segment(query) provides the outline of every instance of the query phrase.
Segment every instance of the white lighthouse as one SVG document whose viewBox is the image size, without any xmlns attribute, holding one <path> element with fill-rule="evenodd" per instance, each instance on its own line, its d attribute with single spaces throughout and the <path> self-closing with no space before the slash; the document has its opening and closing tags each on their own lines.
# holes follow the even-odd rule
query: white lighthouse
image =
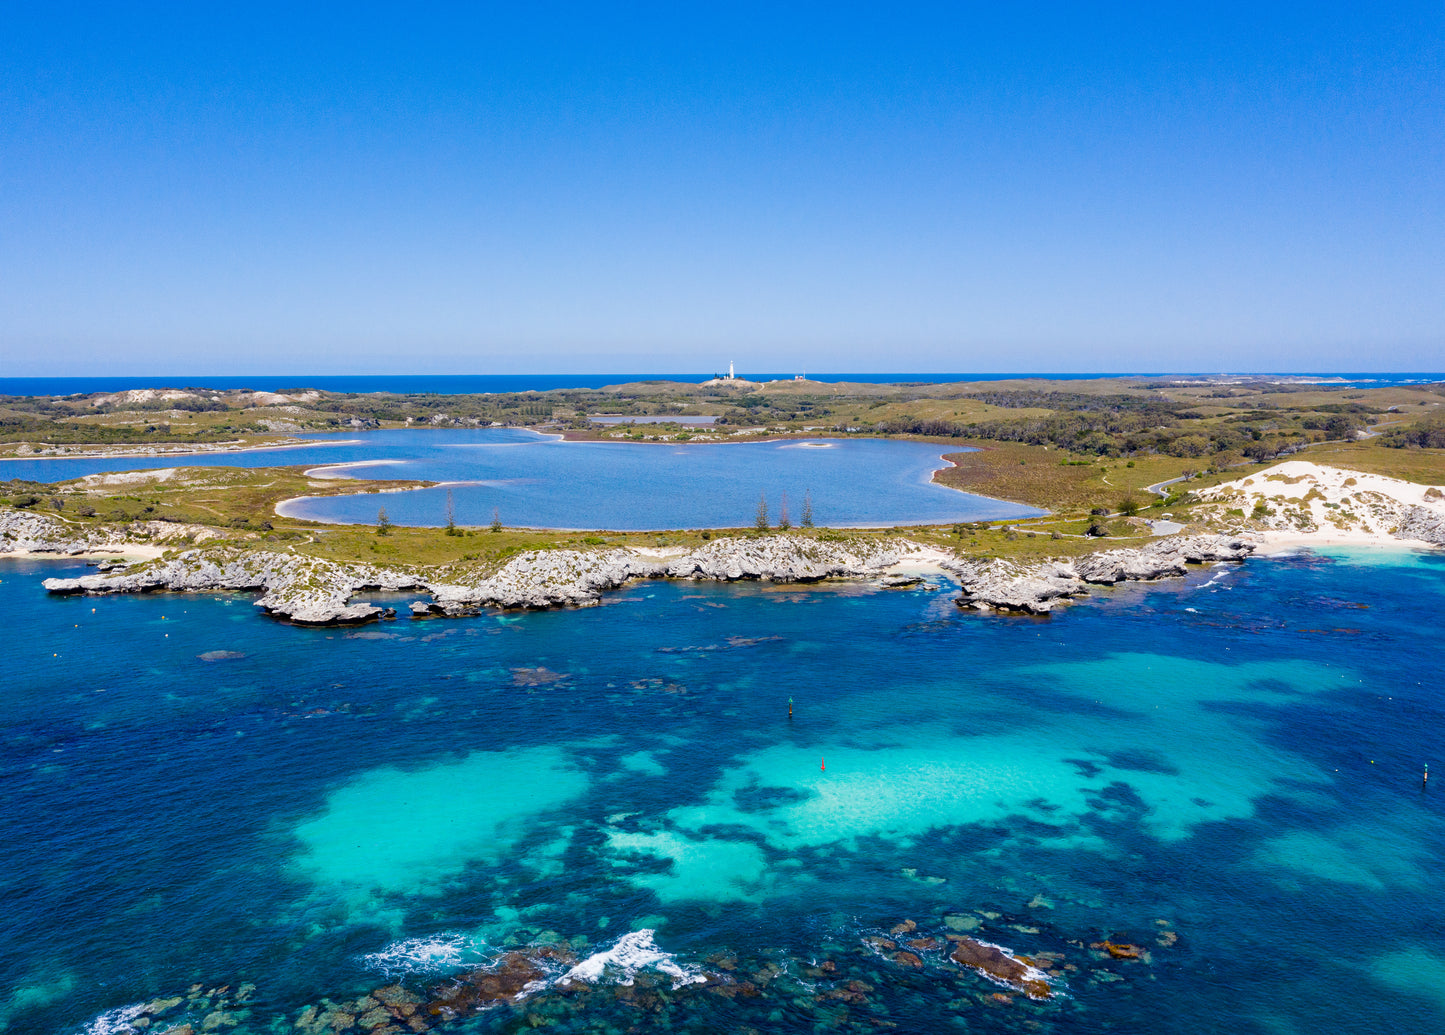
<svg viewBox="0 0 1445 1035">
<path fill-rule="evenodd" d="M 732 360 L 730 361 L 728 374 L 727 376 L 729 380 L 735 379 L 734 365 Z"/>
</svg>

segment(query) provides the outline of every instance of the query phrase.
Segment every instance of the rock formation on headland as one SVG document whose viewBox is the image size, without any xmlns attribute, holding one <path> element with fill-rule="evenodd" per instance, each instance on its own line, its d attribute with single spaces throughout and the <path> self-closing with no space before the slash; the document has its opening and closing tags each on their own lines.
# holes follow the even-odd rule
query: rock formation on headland
<svg viewBox="0 0 1445 1035">
<path fill-rule="evenodd" d="M 125 526 L 73 524 L 33 512 L 0 508 L 0 554 L 25 552 L 71 556 L 104 552 L 123 553 L 142 538 L 149 547 L 183 539 L 198 543 L 219 536 L 216 531 L 205 526 L 159 521 L 138 521 Z"/>
<path fill-rule="evenodd" d="M 301 624 L 355 623 L 386 616 L 388 609 L 366 604 L 350 604 L 350 597 L 361 591 L 399 591 L 424 587 L 426 583 L 411 573 L 361 565 L 348 565 L 269 551 L 248 551 L 231 548 L 214 550 L 188 549 L 175 557 L 137 565 L 121 572 L 83 576 L 75 579 L 46 579 L 43 585 L 53 593 L 132 593 L 165 590 L 187 592 L 216 591 L 249 591 L 261 593 L 255 605 L 275 616 Z"/>
<path fill-rule="evenodd" d="M 484 608 L 535 609 L 596 604 L 604 593 L 637 579 L 744 580 L 803 583 L 830 578 L 874 578 L 889 586 L 898 581 L 888 570 L 906 559 L 928 556 L 960 582 L 960 606 L 1037 614 L 1048 613 L 1059 601 L 1086 594 L 1088 584 L 1103 585 L 1183 575 L 1188 563 L 1243 559 L 1254 546 L 1236 537 L 1186 536 L 1157 540 L 1137 549 L 1116 549 L 1079 558 L 1025 565 L 1004 561 L 950 558 L 905 539 L 840 536 L 825 539 L 783 535 L 716 539 L 692 552 L 655 557 L 633 550 L 534 550 L 520 553 L 492 573 L 339 563 L 297 554 L 225 544 L 193 547 L 118 571 L 44 581 L 50 592 L 99 594 L 162 591 L 247 591 L 259 594 L 256 605 L 275 617 L 301 624 L 317 625 L 362 622 L 394 616 L 395 610 L 352 600 L 360 592 L 422 590 L 431 597 L 409 605 L 415 617 L 465 615 Z M 21 550 L 70 554 L 125 546 L 118 533 L 82 531 L 76 539 L 62 523 L 34 514 L 0 514 L 0 553 Z"/>
<path fill-rule="evenodd" d="M 1052 560 L 1028 566 L 1000 559 L 947 562 L 942 566 L 957 578 L 962 588 L 959 606 L 1038 614 L 1048 613 L 1058 602 L 1087 594 L 1087 585 L 1111 585 L 1127 581 L 1147 581 L 1187 574 L 1187 564 L 1242 560 L 1254 551 L 1255 545 L 1238 537 L 1199 535 L 1166 537 L 1139 548 L 1111 550 L 1070 559 Z"/>
</svg>

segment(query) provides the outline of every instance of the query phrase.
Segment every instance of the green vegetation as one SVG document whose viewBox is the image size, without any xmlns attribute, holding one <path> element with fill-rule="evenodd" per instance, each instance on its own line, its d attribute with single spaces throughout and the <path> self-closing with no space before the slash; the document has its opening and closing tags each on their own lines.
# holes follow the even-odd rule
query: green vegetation
<svg viewBox="0 0 1445 1035">
<path fill-rule="evenodd" d="M 0 397 L 0 452 L 23 455 L 132 448 L 173 450 L 276 442 L 297 431 L 502 425 L 550 428 L 574 437 L 623 436 L 636 440 L 711 441 L 750 436 L 900 436 L 939 443 L 951 465 L 936 476 L 946 486 L 1050 510 L 1049 516 L 1026 521 L 895 530 L 969 554 L 1029 557 L 1082 552 L 1149 535 L 1144 519 L 1165 514 L 1189 523 L 1194 490 L 1240 476 L 1258 464 L 1289 456 L 1429 484 L 1445 484 L 1445 385 L 1358 390 L 1249 381 L 1129 378 L 1058 382 L 1033 379 L 948 385 L 717 382 L 709 385 L 645 382 L 596 390 L 468 396 L 382 394 L 358 396 L 298 389 L 277 394 L 196 390 L 50 398 Z M 392 525 L 381 508 L 376 527 L 325 526 L 276 516 L 275 505 L 288 497 L 411 488 L 424 483 L 308 479 L 298 467 L 179 469 L 162 478 L 103 476 L 55 486 L 17 481 L 0 484 L 0 503 L 81 524 L 147 521 L 207 526 L 225 542 L 284 543 L 286 549 L 336 560 L 380 560 L 421 565 L 494 565 L 519 550 L 557 547 L 698 545 L 714 532 L 564 534 L 507 529 L 497 512 L 484 534 L 457 525 L 449 493 L 445 528 L 413 529 Z M 811 493 L 806 491 L 795 522 L 782 499 L 776 526 L 789 534 L 828 537 L 815 526 Z M 620 428 L 590 423 L 599 412 L 671 418 L 665 423 Z M 752 528 L 716 534 L 760 534 L 774 525 L 763 495 Z M 690 415 L 714 416 L 715 428 L 689 427 L 677 421 Z M 1173 481 L 1166 498 L 1150 487 Z M 1379 433 L 1361 441 L 1355 433 L 1367 427 Z"/>
</svg>

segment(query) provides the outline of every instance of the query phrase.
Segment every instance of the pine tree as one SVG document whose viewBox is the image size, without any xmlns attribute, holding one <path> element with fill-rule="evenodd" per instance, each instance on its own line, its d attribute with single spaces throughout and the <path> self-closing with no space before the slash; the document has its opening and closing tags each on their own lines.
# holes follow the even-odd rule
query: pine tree
<svg viewBox="0 0 1445 1035">
<path fill-rule="evenodd" d="M 814 527 L 813 511 L 811 501 L 811 495 L 810 490 L 805 493 L 805 498 L 802 507 L 800 522 L 803 528 L 810 528 Z"/>
<path fill-rule="evenodd" d="M 755 517 L 755 528 L 760 531 L 766 531 L 769 527 L 769 518 L 765 495 L 761 493 Z"/>
<path fill-rule="evenodd" d="M 499 516 L 499 508 L 494 508 L 494 516 L 490 526 L 491 532 L 498 533 L 502 531 L 503 526 Z"/>
<path fill-rule="evenodd" d="M 454 501 L 452 489 L 448 488 L 446 495 L 446 534 L 450 536 L 455 536 L 460 534 L 455 521 Z"/>
<path fill-rule="evenodd" d="M 384 507 L 381 507 L 378 512 L 377 527 L 376 534 L 382 536 L 389 535 L 392 525 Z"/>
<path fill-rule="evenodd" d="M 785 531 L 791 529 L 791 521 L 788 513 L 786 492 L 784 491 L 781 498 L 780 514 L 778 526 L 780 529 Z"/>
</svg>

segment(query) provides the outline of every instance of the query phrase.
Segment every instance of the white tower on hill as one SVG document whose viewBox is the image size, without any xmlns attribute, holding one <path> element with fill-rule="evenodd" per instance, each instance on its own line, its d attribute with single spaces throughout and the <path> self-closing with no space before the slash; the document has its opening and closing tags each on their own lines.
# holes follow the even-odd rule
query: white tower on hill
<svg viewBox="0 0 1445 1035">
<path fill-rule="evenodd" d="M 732 361 L 730 361 L 728 375 L 728 379 L 735 379 L 734 365 Z"/>
</svg>

